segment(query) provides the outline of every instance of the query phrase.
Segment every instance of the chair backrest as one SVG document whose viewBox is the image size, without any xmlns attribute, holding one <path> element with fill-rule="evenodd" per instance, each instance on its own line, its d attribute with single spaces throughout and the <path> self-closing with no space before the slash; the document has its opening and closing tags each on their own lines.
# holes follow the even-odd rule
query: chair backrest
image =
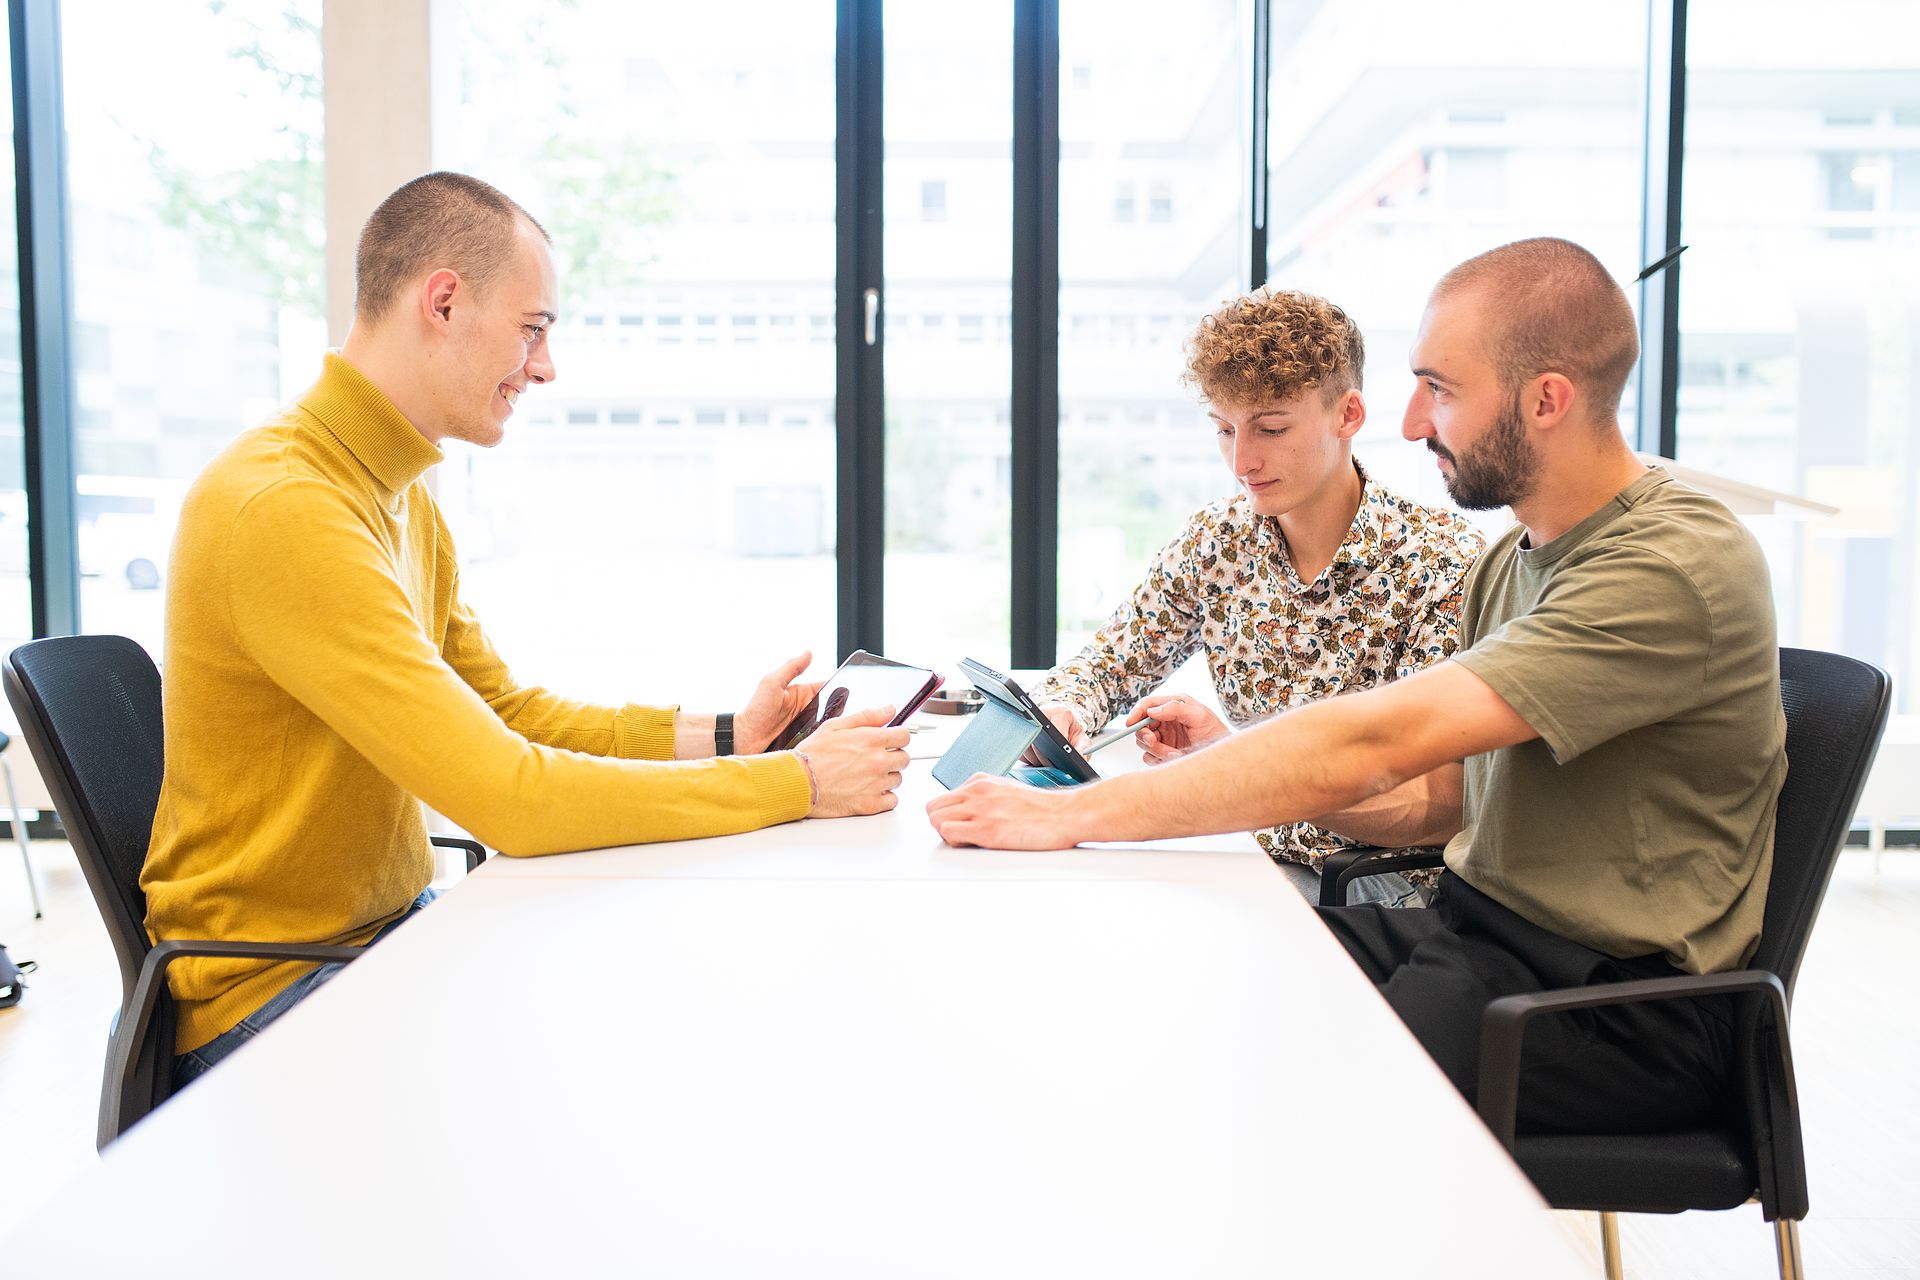
<svg viewBox="0 0 1920 1280">
<path fill-rule="evenodd" d="M 1777 974 L 1791 995 L 1800 962 L 1889 716 L 1891 681 L 1885 672 L 1865 662 L 1833 653 L 1787 648 L 1780 651 L 1782 701 L 1786 715 L 1788 772 L 1778 804 L 1772 873 L 1759 948 L 1750 966 Z"/>
<path fill-rule="evenodd" d="M 147 852 L 163 775 L 163 749 L 160 676 L 148 654 L 132 640 L 116 636 L 75 636 L 37 640 L 14 649 L 6 660 L 3 677 L 7 694 L 104 919 L 122 971 L 123 999 L 130 994 L 150 945 L 145 928 L 146 902 L 138 880 Z"/>
</svg>

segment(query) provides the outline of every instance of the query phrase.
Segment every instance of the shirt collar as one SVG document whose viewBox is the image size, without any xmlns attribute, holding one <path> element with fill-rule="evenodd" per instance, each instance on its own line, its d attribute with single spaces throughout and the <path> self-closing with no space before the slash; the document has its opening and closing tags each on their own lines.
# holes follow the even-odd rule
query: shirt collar
<svg viewBox="0 0 1920 1280">
<path fill-rule="evenodd" d="M 325 355 L 322 376 L 301 403 L 355 457 L 390 495 L 399 495 L 445 455 L 439 448 L 427 440 L 369 379 L 335 351 Z"/>
<path fill-rule="evenodd" d="M 1362 484 L 1361 500 L 1353 520 L 1329 567 L 1341 565 L 1371 567 L 1382 553 L 1390 511 L 1387 491 L 1370 477 L 1357 458 L 1351 463 Z M 1257 516 L 1255 520 L 1257 542 L 1281 558 L 1289 577 L 1297 577 L 1284 553 L 1285 540 L 1277 517 Z"/>
<path fill-rule="evenodd" d="M 1519 563 L 1531 569 L 1542 569 L 1557 563 L 1621 515 L 1631 510 L 1653 487 L 1674 482 L 1670 474 L 1654 465 L 1592 513 L 1551 541 L 1536 547 L 1526 545 L 1524 539 L 1518 550 Z"/>
<path fill-rule="evenodd" d="M 1388 513 L 1386 491 L 1370 477 L 1356 458 L 1352 464 L 1362 483 L 1362 496 L 1352 524 L 1335 554 L 1333 563 L 1369 567 L 1378 559 L 1383 547 Z"/>
</svg>

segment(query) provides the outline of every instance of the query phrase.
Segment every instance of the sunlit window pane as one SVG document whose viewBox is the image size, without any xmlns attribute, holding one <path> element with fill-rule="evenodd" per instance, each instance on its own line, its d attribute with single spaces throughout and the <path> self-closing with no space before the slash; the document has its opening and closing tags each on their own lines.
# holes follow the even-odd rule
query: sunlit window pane
<svg viewBox="0 0 1920 1280">
<path fill-rule="evenodd" d="M 164 575 L 184 488 L 215 453 L 317 377 L 324 340 L 320 0 L 230 0 L 222 4 L 129 5 L 108 0 L 70 0 L 62 6 L 73 282 L 72 346 L 82 622 L 86 631 L 128 634 L 160 656 Z"/>
<path fill-rule="evenodd" d="M 531 10 L 505 0 L 463 0 L 450 6 L 450 60 L 462 70 L 458 109 L 440 122 L 438 163 L 493 181 L 543 222 L 554 238 L 562 314 L 551 341 L 558 379 L 524 397 L 498 449 L 453 448 L 439 471 L 440 494 L 463 558 L 463 590 L 508 660 L 529 677 L 602 698 L 647 697 L 715 708 L 739 704 L 762 672 L 805 646 L 828 664 L 835 643 L 833 345 L 835 79 L 833 6 L 773 1 L 724 7 L 600 0 Z"/>
<path fill-rule="evenodd" d="M 1484 250 L 1531 235 L 1557 235 L 1585 245 L 1625 283 L 1639 271 L 1647 0 L 1595 0 L 1579 5 L 1473 0 L 1438 6 L 1425 0 L 1275 0 L 1273 22 L 1269 268 L 1272 284 L 1324 294 L 1357 318 L 1368 348 L 1365 389 L 1371 419 L 1356 441 L 1356 454 L 1380 481 L 1422 502 L 1448 505 L 1430 454 L 1397 438 L 1411 384 L 1406 357 L 1430 287 L 1446 269 Z M 1637 411 L 1631 385 L 1620 417 L 1631 433 Z M 1504 516 L 1474 517 L 1498 527 Z"/>
<path fill-rule="evenodd" d="M 1920 509 L 1920 161 L 1920 79 L 1911 68 L 1920 40 L 1920 9 L 1907 0 L 1833 0 L 1813 22 L 1801 7 L 1694 0 L 1689 13 L 1684 239 L 1690 244 L 1682 281 L 1679 457 L 1687 463 L 1842 508 L 1833 518 L 1794 520 L 1776 516 L 1753 521 L 1769 552 L 1784 643 L 1846 652 L 1890 669 L 1899 710 L 1917 710 L 1911 677 L 1920 667 L 1920 636 L 1915 635 L 1916 511 Z"/>
<path fill-rule="evenodd" d="M 24 477 L 22 361 L 18 304 L 17 238 L 0 234 L 0 653 L 31 637 L 31 602 L 28 579 L 27 515 Z M 14 169 L 12 119 L 11 62 L 0 68 L 0 122 L 4 122 L 4 139 L 0 139 L 0 198 L 9 212 L 14 208 Z M 8 30 L 8 15 L 0 13 L 0 34 Z"/>
<path fill-rule="evenodd" d="M 1004 665 L 1009 641 L 1011 148 L 1012 0 L 952 6 L 897 0 L 885 6 L 885 303 L 886 477 L 885 636 L 889 654 L 950 672 L 960 655 Z"/>
<path fill-rule="evenodd" d="M 1183 340 L 1201 316 L 1241 290 L 1247 247 L 1245 211 L 1250 50 L 1247 7 L 1238 0 L 1210 0 L 1177 8 L 1147 0 L 1121 4 L 1068 0 L 1061 7 L 1061 216 L 1059 652 L 1077 649 L 1138 581 L 1150 557 L 1206 502 L 1232 492 L 1234 484 L 1194 393 L 1180 383 Z"/>
</svg>

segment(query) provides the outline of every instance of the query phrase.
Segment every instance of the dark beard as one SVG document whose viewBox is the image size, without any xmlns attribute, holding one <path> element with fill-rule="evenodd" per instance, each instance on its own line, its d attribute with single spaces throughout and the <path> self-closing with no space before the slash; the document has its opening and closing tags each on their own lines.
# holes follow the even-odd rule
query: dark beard
<svg viewBox="0 0 1920 1280">
<path fill-rule="evenodd" d="M 1443 482 L 1455 504 L 1466 510 L 1493 510 L 1524 501 L 1533 493 L 1537 479 L 1538 460 L 1526 436 L 1524 423 L 1517 403 L 1510 403 L 1482 440 L 1458 456 L 1440 446 L 1437 440 L 1429 439 L 1428 448 L 1453 464 L 1450 473 L 1443 473 Z"/>
</svg>

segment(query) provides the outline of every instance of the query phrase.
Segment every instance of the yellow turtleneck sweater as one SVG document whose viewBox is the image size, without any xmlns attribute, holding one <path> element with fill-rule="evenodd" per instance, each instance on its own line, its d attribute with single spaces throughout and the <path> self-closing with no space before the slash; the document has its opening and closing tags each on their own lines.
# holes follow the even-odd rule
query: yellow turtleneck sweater
<svg viewBox="0 0 1920 1280">
<path fill-rule="evenodd" d="M 183 508 L 169 573 L 164 681 L 165 776 L 142 880 L 151 937 L 363 944 L 411 903 L 433 875 L 421 800 L 506 854 L 524 855 L 738 832 L 803 817 L 810 805 L 806 770 L 792 754 L 672 762 L 673 709 L 593 706 L 516 684 L 459 595 L 458 567 L 447 527 L 421 476 L 442 455 L 347 360 L 328 354 L 320 382 L 274 421 L 235 440 L 194 483 Z M 169 974 L 179 1008 L 177 1052 L 194 1049 L 226 1031 L 307 969 L 307 964 L 197 958 L 174 963 Z"/>
</svg>

